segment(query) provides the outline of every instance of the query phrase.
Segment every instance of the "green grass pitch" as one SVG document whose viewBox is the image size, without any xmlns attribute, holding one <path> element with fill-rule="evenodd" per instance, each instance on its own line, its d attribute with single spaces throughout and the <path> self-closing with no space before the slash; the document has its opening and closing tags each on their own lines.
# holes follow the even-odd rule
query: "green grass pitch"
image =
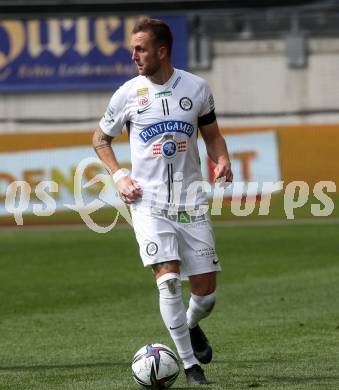
<svg viewBox="0 0 339 390">
<path fill-rule="evenodd" d="M 59 389 L 76 390 L 138 389 L 130 375 L 131 358 L 137 349 L 148 342 L 159 342 L 174 347 L 159 315 L 157 290 L 150 271 L 142 267 L 133 233 L 130 229 L 115 229 L 108 234 L 100 235 L 87 230 L 58 230 L 2 231 L 0 235 L 0 389 L 40 390 Z M 212 316 L 201 323 L 214 346 L 214 361 L 205 368 L 207 376 L 212 382 L 207 389 L 339 389 L 339 224 L 267 225 L 224 227 L 215 227 L 218 253 L 222 259 L 223 271 L 218 277 L 218 301 Z M 173 388 L 188 389 L 182 371 Z M 187 303 L 188 291 L 185 283 L 185 298 Z"/>
</svg>

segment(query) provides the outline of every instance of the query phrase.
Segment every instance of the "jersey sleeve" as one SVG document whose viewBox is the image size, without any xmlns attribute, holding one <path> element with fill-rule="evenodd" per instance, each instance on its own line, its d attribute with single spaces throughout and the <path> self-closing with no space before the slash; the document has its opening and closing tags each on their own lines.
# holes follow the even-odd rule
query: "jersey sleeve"
<svg viewBox="0 0 339 390">
<path fill-rule="evenodd" d="M 198 125 L 207 125 L 214 122 L 216 120 L 215 111 L 214 100 L 213 95 L 209 86 L 205 81 L 202 86 L 201 95 L 202 97 L 202 101 L 200 110 L 198 118 Z"/>
<path fill-rule="evenodd" d="M 123 87 L 120 87 L 113 95 L 111 99 L 104 115 L 100 121 L 99 125 L 103 132 L 113 137 L 120 135 L 124 126 L 128 120 L 128 114 L 126 109 L 127 103 L 127 96 Z"/>
</svg>

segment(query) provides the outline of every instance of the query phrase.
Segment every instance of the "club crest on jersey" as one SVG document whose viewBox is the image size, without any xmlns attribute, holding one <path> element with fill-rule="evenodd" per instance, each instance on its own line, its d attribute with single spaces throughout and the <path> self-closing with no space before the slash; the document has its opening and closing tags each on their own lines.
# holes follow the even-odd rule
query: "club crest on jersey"
<svg viewBox="0 0 339 390">
<path fill-rule="evenodd" d="M 181 97 L 179 104 L 181 108 L 185 111 L 188 111 L 192 109 L 193 104 L 191 99 L 187 97 L 183 97 L 182 99 Z"/>
<path fill-rule="evenodd" d="M 107 111 L 104 115 L 103 117 L 104 121 L 108 124 L 110 124 L 114 122 L 114 112 L 112 111 Z"/>
<path fill-rule="evenodd" d="M 158 251 L 158 245 L 154 242 L 149 242 L 146 247 L 146 251 L 149 256 L 154 256 Z"/>
<path fill-rule="evenodd" d="M 174 138 L 174 136 L 170 134 L 165 134 L 163 138 L 161 143 L 154 143 L 152 146 L 153 157 L 156 157 L 160 155 L 167 159 L 170 159 L 176 156 L 177 152 L 186 152 L 187 150 L 187 142 L 186 140 L 177 142 Z"/>
<path fill-rule="evenodd" d="M 194 126 L 188 122 L 180 121 L 172 120 L 174 121 L 165 121 L 156 123 L 149 126 L 143 129 L 139 134 L 140 138 L 146 143 L 153 138 L 157 136 L 162 135 L 166 133 L 182 133 L 188 135 L 190 138 L 194 132 Z"/>
<path fill-rule="evenodd" d="M 141 88 L 137 90 L 138 101 L 138 105 L 144 107 L 142 106 L 147 106 L 145 105 L 149 104 L 149 93 L 148 88 Z"/>
</svg>

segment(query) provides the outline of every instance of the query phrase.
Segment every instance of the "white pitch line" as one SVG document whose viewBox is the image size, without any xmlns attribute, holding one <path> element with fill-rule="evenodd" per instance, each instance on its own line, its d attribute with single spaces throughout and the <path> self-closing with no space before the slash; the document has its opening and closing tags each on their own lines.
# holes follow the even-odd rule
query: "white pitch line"
<svg viewBox="0 0 339 390">
<path fill-rule="evenodd" d="M 282 219 L 248 220 L 241 220 L 243 221 L 235 220 L 213 221 L 213 226 L 235 227 L 240 226 L 280 226 L 285 225 L 283 226 L 306 225 L 318 225 L 316 224 L 325 225 L 334 225 L 339 224 L 339 218 L 317 218 L 306 218 L 291 220 Z"/>
<path fill-rule="evenodd" d="M 247 220 L 236 220 L 214 221 L 212 222 L 215 227 L 240 227 L 247 226 L 245 227 L 272 226 L 284 226 L 307 225 L 315 225 L 319 224 L 324 225 L 334 225 L 339 224 L 339 218 L 302 218 L 304 219 L 287 220 L 283 219 Z M 4 226 L 0 226 L 0 231 L 18 232 L 25 231 L 36 231 L 47 230 L 51 231 L 70 230 L 74 231 L 81 230 L 91 230 L 84 224 L 64 224 L 46 225 L 40 224 L 42 225 Z M 133 229 L 128 223 L 120 223 L 111 230 L 118 229 Z"/>
</svg>

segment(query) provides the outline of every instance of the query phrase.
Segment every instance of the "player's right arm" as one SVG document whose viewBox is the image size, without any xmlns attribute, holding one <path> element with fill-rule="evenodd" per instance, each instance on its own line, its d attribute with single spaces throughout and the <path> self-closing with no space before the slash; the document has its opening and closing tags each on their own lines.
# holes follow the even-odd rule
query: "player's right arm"
<svg viewBox="0 0 339 390">
<path fill-rule="evenodd" d="M 111 144 L 113 137 L 104 133 L 102 129 L 99 126 L 95 131 L 93 135 L 93 146 L 99 158 L 103 161 L 113 174 L 120 169 L 119 163 L 118 162 L 113 151 Z"/>
<path fill-rule="evenodd" d="M 111 145 L 113 137 L 108 135 L 99 127 L 95 131 L 93 135 L 93 146 L 97 154 L 101 161 L 103 161 L 106 166 L 112 174 L 114 176 L 121 169 Z M 115 180 L 121 198 L 126 204 L 130 204 L 134 202 L 137 198 L 141 196 L 141 189 L 137 182 L 129 177 L 130 176 L 125 175 Z"/>
<path fill-rule="evenodd" d="M 93 146 L 98 156 L 103 162 L 113 176 L 113 179 L 117 185 L 120 197 L 127 204 L 133 203 L 137 198 L 141 196 L 141 189 L 137 182 L 123 173 L 117 160 L 111 144 L 113 138 L 121 133 L 123 127 L 128 119 L 128 112 L 124 109 L 126 106 L 126 89 L 122 87 L 113 95 L 105 113 L 93 135 Z"/>
</svg>

